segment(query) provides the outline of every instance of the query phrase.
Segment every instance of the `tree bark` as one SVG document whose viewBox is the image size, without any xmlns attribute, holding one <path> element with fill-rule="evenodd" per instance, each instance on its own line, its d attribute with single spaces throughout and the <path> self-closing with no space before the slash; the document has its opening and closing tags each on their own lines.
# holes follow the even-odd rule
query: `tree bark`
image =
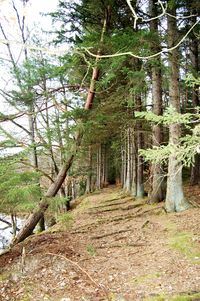
<svg viewBox="0 0 200 301">
<path fill-rule="evenodd" d="M 157 115 L 162 115 L 162 86 L 161 63 L 161 59 L 159 55 L 154 62 L 153 60 L 151 67 L 152 77 L 152 93 L 153 113 Z M 151 168 L 152 184 L 152 190 L 150 196 L 150 203 L 156 203 L 164 199 L 163 188 L 163 177 L 162 166 L 159 164 L 152 164 Z M 152 130 L 152 142 L 153 146 L 160 146 L 163 139 L 162 134 L 162 130 L 161 125 L 157 124 L 158 125 L 153 125 Z M 150 14 L 152 18 L 158 16 L 157 4 L 156 6 L 157 0 L 150 0 Z M 150 29 L 158 38 L 158 19 L 152 19 L 150 22 Z M 160 47 L 159 42 L 155 44 L 154 40 L 152 47 L 153 52 L 155 53 L 160 51 Z"/>
<path fill-rule="evenodd" d="M 129 127 L 126 131 L 127 143 L 127 161 L 126 176 L 126 180 L 125 187 L 126 191 L 130 193 L 131 191 L 132 178 L 131 177 L 131 137 L 130 133 L 131 129 Z"/>
<path fill-rule="evenodd" d="M 123 189 L 125 189 L 126 178 L 127 170 L 127 159 L 126 154 L 127 156 L 126 147 L 126 134 L 124 139 L 123 135 L 124 137 L 124 131 L 122 132 L 121 143 L 121 163 L 122 161 L 121 170 L 121 181 Z"/>
<path fill-rule="evenodd" d="M 136 197 L 143 197 L 144 195 L 144 163 L 143 158 L 139 155 L 138 150 L 143 148 L 144 140 L 142 130 L 142 125 L 140 120 L 136 121 L 136 127 L 137 153 L 137 175 L 136 179 L 137 183 L 136 188 Z M 138 111 L 141 111 L 142 105 L 141 97 L 140 95 L 136 95 L 136 107 Z"/>
<path fill-rule="evenodd" d="M 166 200 L 165 207 L 167 212 L 182 211 L 188 209 L 189 205 L 184 196 L 183 190 L 182 179 L 182 164 L 175 154 L 171 154 L 169 157 L 168 167 L 167 190 Z M 177 47 L 169 53 L 169 66 L 170 70 L 169 85 L 169 91 L 170 103 L 173 108 L 178 112 L 180 112 L 180 107 L 179 84 L 179 55 Z M 169 15 L 167 16 L 168 32 L 168 46 L 169 48 L 176 44 L 177 38 L 177 28 L 176 19 Z M 181 129 L 180 124 L 174 123 L 169 126 L 169 143 L 175 146 L 179 144 L 179 140 L 181 136 Z M 175 4 L 169 11 L 170 15 L 176 16 L 176 9 Z"/>
<path fill-rule="evenodd" d="M 136 197 L 137 195 L 137 151 L 135 135 L 134 131 L 132 128 L 131 141 L 131 149 L 132 165 L 132 177 L 131 192 L 132 196 Z"/>
<path fill-rule="evenodd" d="M 190 57 L 192 68 L 192 73 L 195 78 L 199 77 L 198 76 L 199 68 L 199 55 L 198 42 L 197 38 L 195 34 L 191 33 L 190 40 Z M 194 160 L 194 164 L 191 169 L 191 174 L 190 183 L 191 185 L 195 185 L 199 183 L 200 175 L 200 155 L 196 153 Z M 192 89 L 192 100 L 194 111 L 197 111 L 194 109 L 200 105 L 199 94 L 199 87 L 198 85 L 194 85 Z M 191 26 L 196 23 L 197 16 L 193 16 L 191 19 L 190 26 Z M 191 9 L 193 10 L 188 9 L 189 13 L 192 14 L 197 14 L 196 9 Z"/>
<path fill-rule="evenodd" d="M 101 189 L 101 184 L 102 180 L 101 182 L 102 172 L 102 148 L 101 144 L 99 144 L 97 150 L 97 170 L 96 183 L 96 187 L 97 189 Z"/>
<path fill-rule="evenodd" d="M 90 193 L 92 190 L 92 148 L 90 145 L 88 148 L 88 169 L 87 174 L 86 189 L 86 193 Z"/>
</svg>

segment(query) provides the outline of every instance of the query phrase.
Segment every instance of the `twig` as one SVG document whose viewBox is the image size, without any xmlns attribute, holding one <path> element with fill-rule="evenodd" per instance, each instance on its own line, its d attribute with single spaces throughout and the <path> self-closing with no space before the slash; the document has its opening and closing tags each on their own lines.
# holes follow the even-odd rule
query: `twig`
<svg viewBox="0 0 200 301">
<path fill-rule="evenodd" d="M 200 206 L 197 202 L 190 200 L 187 201 L 194 207 L 199 208 L 200 208 Z"/>
<path fill-rule="evenodd" d="M 104 293 L 108 299 L 109 300 L 110 298 L 108 296 L 108 290 L 103 286 L 97 283 L 87 272 L 88 271 L 86 271 L 77 263 L 73 261 L 62 255 L 58 254 L 51 253 L 47 253 L 47 255 L 50 255 L 55 257 L 59 257 L 65 260 L 75 266 L 85 274 L 96 287 L 102 289 Z"/>
<path fill-rule="evenodd" d="M 3 218 L 0 217 L 0 222 L 2 222 L 8 225 L 8 227 L 12 227 L 12 223 L 8 222 L 8 221 L 3 219 Z M 19 230 L 18 226 L 17 228 L 16 228 L 18 232 Z"/>
<path fill-rule="evenodd" d="M 146 221 L 142 224 L 141 228 L 145 228 L 149 223 L 151 221 L 148 220 Z"/>
<path fill-rule="evenodd" d="M 26 252 L 25 248 L 24 246 L 22 250 L 21 265 L 21 272 L 24 273 L 25 266 Z"/>
</svg>

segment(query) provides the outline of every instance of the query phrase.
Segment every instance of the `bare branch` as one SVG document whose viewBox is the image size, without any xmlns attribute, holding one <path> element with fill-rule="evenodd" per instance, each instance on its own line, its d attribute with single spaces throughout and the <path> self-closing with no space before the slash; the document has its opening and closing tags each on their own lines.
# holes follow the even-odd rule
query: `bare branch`
<svg viewBox="0 0 200 301">
<path fill-rule="evenodd" d="M 162 13 L 161 14 L 157 16 L 146 20 L 138 16 L 135 11 L 132 5 L 131 4 L 131 0 L 126 0 L 127 3 L 130 9 L 133 14 L 134 20 L 134 29 L 136 29 L 137 24 L 137 20 L 140 19 L 144 22 L 149 22 L 156 19 L 160 18 L 166 14 L 166 12 L 167 6 L 165 9 L 161 1 L 159 0 L 158 1 L 158 2 L 160 5 L 162 9 Z"/>
<path fill-rule="evenodd" d="M 15 121 L 16 120 L 11 119 L 10 121 L 15 125 L 20 128 L 29 135 L 31 134 L 30 131 L 29 131 L 23 126 Z"/>
<path fill-rule="evenodd" d="M 37 167 L 36 167 L 28 162 L 27 162 L 22 159 L 22 160 L 19 161 L 24 165 L 32 168 L 36 171 L 41 173 L 41 174 L 47 178 L 53 183 L 54 181 L 51 176 L 50 176 L 45 172 L 39 168 Z"/>
<path fill-rule="evenodd" d="M 185 16 L 176 16 L 172 15 L 167 12 L 167 3 L 165 8 L 163 4 L 161 1 L 162 0 L 158 0 L 158 4 L 161 6 L 162 12 L 160 15 L 147 19 L 141 18 L 140 15 L 139 17 L 131 4 L 131 1 L 133 0 L 126 0 L 127 3 L 133 15 L 134 19 L 134 29 L 136 29 L 137 24 L 137 20 L 140 19 L 141 19 L 142 22 L 149 22 L 156 19 L 160 19 L 162 16 L 167 15 L 173 18 L 178 19 L 186 19 L 190 18 L 194 16 L 197 16 L 197 14 L 193 15 Z"/>
</svg>

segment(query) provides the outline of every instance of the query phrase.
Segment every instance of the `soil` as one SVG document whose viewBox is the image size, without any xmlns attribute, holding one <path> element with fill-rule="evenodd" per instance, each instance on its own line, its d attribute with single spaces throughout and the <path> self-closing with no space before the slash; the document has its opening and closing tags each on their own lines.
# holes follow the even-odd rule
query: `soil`
<svg viewBox="0 0 200 301">
<path fill-rule="evenodd" d="M 94 193 L 79 201 L 78 206 L 69 213 L 63 215 L 61 222 L 42 234 L 34 235 L 23 242 L 12 248 L 10 252 L 0 256 L 0 301 L 96 301 L 173 300 L 174 296 L 178 295 L 180 300 L 200 300 L 200 239 L 199 206 L 180 213 L 166 214 L 163 208 L 164 204 L 150 205 L 144 200 L 135 200 L 131 197 L 124 194 L 119 188 L 109 187 L 98 193 Z M 184 189 L 192 201 L 200 205 L 200 191 L 198 187 L 188 187 Z"/>
</svg>

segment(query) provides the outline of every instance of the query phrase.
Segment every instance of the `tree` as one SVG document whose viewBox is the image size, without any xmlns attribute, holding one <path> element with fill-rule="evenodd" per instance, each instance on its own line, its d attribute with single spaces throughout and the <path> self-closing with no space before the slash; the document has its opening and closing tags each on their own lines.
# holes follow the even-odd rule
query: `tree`
<svg viewBox="0 0 200 301">
<path fill-rule="evenodd" d="M 152 85 L 152 100 L 153 110 L 154 114 L 158 115 L 162 115 L 162 110 L 163 104 L 162 97 L 162 85 L 161 62 L 161 58 L 159 55 L 156 59 L 151 61 Z M 150 201 L 151 203 L 162 201 L 164 198 L 162 186 L 163 180 L 163 175 L 162 168 L 161 164 L 152 164 L 151 168 L 152 172 L 151 174 L 152 178 L 152 189 L 150 197 Z M 150 22 L 150 30 L 154 33 L 156 42 L 152 40 L 152 53 L 160 52 L 160 43 L 158 29 L 158 19 L 154 19 L 158 14 L 158 10 L 156 5 L 156 1 L 151 0 L 149 3 L 150 7 L 150 14 L 152 19 Z M 153 134 L 152 140 L 153 146 L 160 146 L 163 140 L 162 133 L 162 129 L 160 124 L 156 124 L 158 125 L 153 125 L 152 130 L 152 136 Z"/>
<path fill-rule="evenodd" d="M 79 129 L 76 134 L 74 150 L 69 157 L 63 164 L 55 180 L 51 185 L 47 191 L 44 198 L 40 202 L 39 206 L 28 219 L 25 224 L 21 230 L 18 234 L 13 244 L 15 244 L 23 240 L 32 233 L 33 230 L 47 209 L 49 205 L 48 198 L 50 197 L 54 197 L 57 193 L 64 181 L 66 177 L 67 173 L 71 166 L 77 153 L 81 143 L 82 138 L 82 134 Z M 89 110 L 91 109 L 95 94 L 95 82 L 97 81 L 99 72 L 98 71 L 98 66 L 97 68 L 98 58 L 95 65 L 93 69 L 90 87 L 88 91 L 87 97 L 85 105 L 85 110 Z M 105 12 L 104 21 L 102 27 L 102 32 L 100 42 L 102 45 L 105 31 L 106 31 L 107 23 L 109 16 Z"/>
<path fill-rule="evenodd" d="M 167 212 L 180 211 L 187 209 L 189 205 L 184 196 L 183 190 L 182 177 L 182 164 L 176 154 L 172 154 L 169 156 L 168 171 L 167 186 L 166 203 L 165 205 Z M 180 102 L 179 79 L 179 56 L 178 47 L 173 50 L 169 52 L 169 66 L 170 70 L 169 79 L 169 98 L 171 106 L 177 111 L 175 112 L 180 112 Z M 168 47 L 170 48 L 177 43 L 177 28 L 176 19 L 168 14 L 167 18 L 168 30 Z M 180 124 L 176 123 L 172 123 L 169 127 L 169 143 L 173 145 L 177 145 L 180 143 L 181 129 Z M 174 1 L 168 11 L 171 15 L 176 16 L 176 4 Z"/>
</svg>

